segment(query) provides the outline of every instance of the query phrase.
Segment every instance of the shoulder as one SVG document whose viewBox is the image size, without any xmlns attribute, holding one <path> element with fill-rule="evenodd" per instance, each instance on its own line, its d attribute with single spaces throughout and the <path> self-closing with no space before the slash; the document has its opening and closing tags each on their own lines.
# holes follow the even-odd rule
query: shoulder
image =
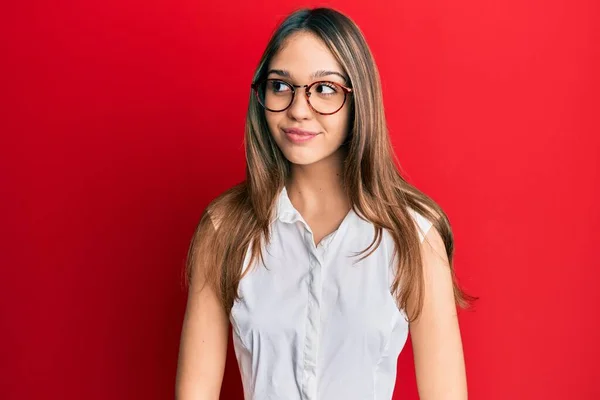
<svg viewBox="0 0 600 400">
<path fill-rule="evenodd" d="M 223 192 L 211 201 L 205 210 L 204 215 L 211 223 L 215 231 L 223 224 L 221 223 L 233 214 L 234 209 L 239 208 L 241 203 L 248 199 L 245 181 L 230 188 Z"/>
<path fill-rule="evenodd" d="M 433 225 L 433 221 L 432 221 L 431 217 L 427 217 L 421 212 L 415 210 L 415 209 L 408 207 L 407 210 L 416 226 L 420 241 L 422 243 L 425 237 L 431 229 Z"/>
<path fill-rule="evenodd" d="M 230 236 L 221 234 L 221 231 L 229 229 L 235 222 L 231 216 L 239 201 L 241 194 L 245 192 L 245 184 L 241 183 L 225 191 L 212 200 L 205 208 L 197 225 L 188 251 L 188 258 L 187 262 L 188 276 L 191 276 L 196 269 L 201 268 L 210 273 L 213 272 L 213 265 L 218 265 L 218 256 L 223 250 Z"/>
<path fill-rule="evenodd" d="M 439 233 L 437 233 L 436 224 L 437 213 L 433 212 L 431 208 L 425 208 L 425 211 L 417 211 L 417 207 L 406 206 L 406 211 L 412 221 L 417 233 L 421 250 L 423 252 L 424 243 L 425 239 L 437 234 L 439 238 Z M 397 262 L 397 248 L 393 233 L 385 228 L 384 231 L 384 242 L 391 259 Z M 400 233 L 400 237 L 406 235 L 406 233 Z"/>
<path fill-rule="evenodd" d="M 436 205 L 436 207 L 424 206 L 421 212 L 411 208 L 409 212 L 412 216 L 417 228 L 420 240 L 420 245 L 421 265 L 424 276 L 425 286 L 429 287 L 435 282 L 443 281 L 443 284 L 452 283 L 452 277 L 450 263 L 453 246 L 451 229 L 446 215 L 442 209 Z"/>
</svg>

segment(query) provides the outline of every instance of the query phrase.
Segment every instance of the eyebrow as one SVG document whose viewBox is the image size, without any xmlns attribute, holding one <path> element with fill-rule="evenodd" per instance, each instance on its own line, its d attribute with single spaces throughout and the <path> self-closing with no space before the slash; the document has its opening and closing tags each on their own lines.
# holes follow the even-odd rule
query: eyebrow
<svg viewBox="0 0 600 400">
<path fill-rule="evenodd" d="M 341 77 L 346 83 L 349 81 L 348 77 L 341 73 L 336 71 L 326 70 L 317 70 L 310 75 L 311 79 L 323 78 L 324 77 L 334 75 Z M 272 69 L 268 71 L 267 76 L 274 73 L 283 77 L 291 78 L 290 72 L 286 70 L 276 69 Z"/>
</svg>

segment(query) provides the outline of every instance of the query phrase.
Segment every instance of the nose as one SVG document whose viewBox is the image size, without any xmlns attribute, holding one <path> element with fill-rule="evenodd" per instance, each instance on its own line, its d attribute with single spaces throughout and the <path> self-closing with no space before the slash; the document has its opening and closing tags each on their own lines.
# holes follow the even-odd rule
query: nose
<svg viewBox="0 0 600 400">
<path fill-rule="evenodd" d="M 287 111 L 290 118 L 298 120 L 303 119 L 309 118 L 313 116 L 313 112 L 308 103 L 304 86 L 296 89 L 293 101 Z"/>
</svg>

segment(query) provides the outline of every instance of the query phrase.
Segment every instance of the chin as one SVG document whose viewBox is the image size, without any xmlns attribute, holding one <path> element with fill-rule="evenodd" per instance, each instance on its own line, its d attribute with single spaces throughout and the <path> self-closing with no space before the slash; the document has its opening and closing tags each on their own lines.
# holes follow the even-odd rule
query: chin
<svg viewBox="0 0 600 400">
<path fill-rule="evenodd" d="M 308 165 L 313 164 L 323 159 L 320 155 L 314 154 L 314 151 L 310 151 L 310 149 L 302 149 L 306 151 L 295 151 L 299 149 L 289 149 L 283 152 L 286 159 L 291 163 L 297 165 Z"/>
<path fill-rule="evenodd" d="M 319 158 L 309 157 L 286 157 L 287 160 L 292 164 L 298 165 L 302 165 L 304 166 L 313 164 L 321 160 Z"/>
</svg>

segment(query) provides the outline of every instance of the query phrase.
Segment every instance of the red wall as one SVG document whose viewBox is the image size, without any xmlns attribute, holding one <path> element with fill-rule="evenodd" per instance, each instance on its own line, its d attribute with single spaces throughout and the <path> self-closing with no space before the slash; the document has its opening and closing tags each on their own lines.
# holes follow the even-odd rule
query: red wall
<svg viewBox="0 0 600 400">
<path fill-rule="evenodd" d="M 106 1 L 17 2 L 1 5 L 0 122 L 0 214 L 2 238 L 0 256 L 0 397 L 4 399 L 171 399 L 185 296 L 180 284 L 180 272 L 190 236 L 205 204 L 219 192 L 243 178 L 242 134 L 252 72 L 277 21 L 302 2 L 277 0 L 251 5 L 244 2 L 153 1 Z M 457 272 L 467 290 L 481 297 L 474 311 L 460 313 L 471 399 L 600 399 L 600 345 L 598 340 L 600 192 L 599 187 L 599 13 L 598 1 L 464 0 L 363 2 L 358 0 L 328 2 L 353 16 L 365 33 L 381 70 L 387 114 L 394 144 L 410 180 L 436 199 L 448 212 L 455 231 Z M 396 399 L 417 399 L 409 346 L 400 357 Z M 232 356 L 227 367 L 223 399 L 241 399 L 237 367 Z"/>
</svg>

